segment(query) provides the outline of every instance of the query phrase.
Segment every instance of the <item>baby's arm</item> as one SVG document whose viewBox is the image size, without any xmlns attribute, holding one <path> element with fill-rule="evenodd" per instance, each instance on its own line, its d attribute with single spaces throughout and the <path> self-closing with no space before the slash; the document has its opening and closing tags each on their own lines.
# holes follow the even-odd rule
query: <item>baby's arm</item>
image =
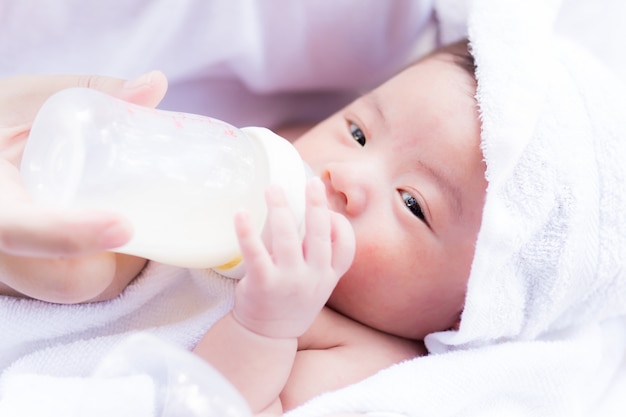
<svg viewBox="0 0 626 417">
<path fill-rule="evenodd" d="M 324 308 L 308 331 L 299 339 L 297 355 L 287 383 L 280 397 L 285 410 L 291 409 L 324 392 L 339 389 L 362 380 L 394 364 L 426 354 L 426 350 L 422 342 L 410 340 L 384 333 L 359 323 L 328 308 Z"/>
<path fill-rule="evenodd" d="M 274 187 L 267 190 L 268 218 L 271 234 L 270 242 L 267 249 L 259 237 L 254 234 L 246 214 L 237 216 L 236 223 L 242 253 L 246 263 L 247 274 L 239 283 L 236 290 L 235 305 L 232 311 L 212 327 L 194 350 L 228 378 L 244 396 L 255 413 L 273 406 L 279 406 L 278 398 L 290 374 L 297 349 L 297 338 L 305 332 L 322 309 L 340 277 L 351 264 L 354 254 L 354 238 L 352 230 L 346 219 L 328 209 L 323 185 L 319 179 L 313 179 L 307 185 L 306 230 L 304 241 L 299 237 L 297 227 L 282 192 Z"/>
</svg>

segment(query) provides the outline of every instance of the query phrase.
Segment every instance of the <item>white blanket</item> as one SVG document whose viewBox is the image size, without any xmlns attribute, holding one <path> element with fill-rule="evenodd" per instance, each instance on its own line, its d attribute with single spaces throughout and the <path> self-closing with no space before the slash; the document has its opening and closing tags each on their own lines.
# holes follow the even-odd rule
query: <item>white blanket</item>
<svg viewBox="0 0 626 417">
<path fill-rule="evenodd" d="M 188 270 L 149 262 L 147 267 L 121 296 L 111 301 L 78 305 L 58 305 L 23 299 L 0 297 L 0 391 L 0 417 L 34 416 L 120 416 L 151 417 L 157 393 L 153 380 L 157 375 L 148 375 L 149 368 L 159 363 L 150 363 L 133 374 L 132 369 L 120 370 L 118 379 L 96 377 L 96 373 L 114 348 L 134 334 L 150 334 L 177 347 L 183 352 L 192 349 L 207 329 L 231 308 L 235 281 L 206 270 Z"/>
<path fill-rule="evenodd" d="M 460 330 L 429 335 L 426 341 L 432 355 L 393 366 L 357 384 L 318 397 L 289 413 L 289 417 L 321 416 L 341 412 L 363 412 L 423 416 L 626 416 L 626 86 L 592 56 L 552 30 L 560 2 L 555 0 L 476 0 L 469 8 L 469 36 L 478 66 L 478 97 L 483 125 L 483 148 L 488 167 L 489 189 Z M 145 330 L 182 348 L 189 350 L 207 328 L 230 307 L 233 282 L 216 276 L 153 264 L 118 299 L 109 302 L 70 307 L 6 298 L 0 299 L 0 370 L 0 414 L 4 416 L 152 416 L 158 408 L 159 392 L 150 378 L 140 374 L 105 379 L 94 373 L 112 348 L 130 334 Z"/>
</svg>

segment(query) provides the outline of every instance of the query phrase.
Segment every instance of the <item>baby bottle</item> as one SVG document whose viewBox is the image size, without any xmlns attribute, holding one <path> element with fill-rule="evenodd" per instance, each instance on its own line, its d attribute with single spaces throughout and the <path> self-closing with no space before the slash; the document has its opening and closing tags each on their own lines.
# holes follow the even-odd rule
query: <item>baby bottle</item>
<svg viewBox="0 0 626 417">
<path fill-rule="evenodd" d="M 251 417 L 252 413 L 241 394 L 214 368 L 198 356 L 175 345 L 167 343 L 153 335 L 146 333 L 136 333 L 124 339 L 110 350 L 98 364 L 91 376 L 96 380 L 103 381 L 126 382 L 136 395 L 138 404 L 142 404 L 151 397 L 154 411 L 152 415 L 162 417 Z"/>
<path fill-rule="evenodd" d="M 283 187 L 294 215 L 299 222 L 304 215 L 304 186 L 306 179 L 306 168 L 298 153 L 289 142 L 267 129 L 252 127 L 238 129 L 222 121 L 198 115 L 145 108 L 88 88 L 70 88 L 56 93 L 46 101 L 36 116 L 25 149 L 20 169 L 25 186 L 37 203 L 69 209 L 105 209 L 123 214 L 133 225 L 133 237 L 129 242 L 114 251 L 138 256 L 164 263 L 192 268 L 214 268 L 224 275 L 235 277 L 242 275 L 241 259 L 233 223 L 234 213 L 245 209 L 250 213 L 256 228 L 261 232 L 267 211 L 263 194 L 267 184 L 276 183 Z"/>
</svg>

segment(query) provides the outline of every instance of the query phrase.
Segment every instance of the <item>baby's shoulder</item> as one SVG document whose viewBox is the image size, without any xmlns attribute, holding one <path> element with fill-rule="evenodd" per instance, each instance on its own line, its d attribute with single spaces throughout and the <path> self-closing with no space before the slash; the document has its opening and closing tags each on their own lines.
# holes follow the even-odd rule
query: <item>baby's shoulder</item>
<svg viewBox="0 0 626 417">
<path fill-rule="evenodd" d="M 383 351 L 385 356 L 394 356 L 398 359 L 425 355 L 426 351 L 422 342 L 410 340 L 385 333 L 364 325 L 337 312 L 325 306 L 308 331 L 299 338 L 298 350 L 321 350 L 337 348 L 345 348 L 354 352 L 359 351 L 370 354 Z"/>
<path fill-rule="evenodd" d="M 298 339 L 298 350 L 289 379 L 280 396 L 282 403 L 287 409 L 303 403 L 319 393 L 341 388 L 364 379 L 391 365 L 426 354 L 422 342 L 411 341 L 377 331 L 339 314 L 325 307 L 308 331 Z"/>
</svg>

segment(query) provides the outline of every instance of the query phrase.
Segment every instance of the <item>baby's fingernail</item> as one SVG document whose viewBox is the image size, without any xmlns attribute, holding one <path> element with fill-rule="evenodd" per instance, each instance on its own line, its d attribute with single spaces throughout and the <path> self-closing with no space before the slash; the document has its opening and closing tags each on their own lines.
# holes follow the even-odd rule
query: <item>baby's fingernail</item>
<svg viewBox="0 0 626 417">
<path fill-rule="evenodd" d="M 327 205 L 326 196 L 325 185 L 319 177 L 314 177 L 309 180 L 308 185 L 308 197 L 309 201 L 315 204 L 323 205 Z"/>
<path fill-rule="evenodd" d="M 117 222 L 104 229 L 100 236 L 100 241 L 103 249 L 111 249 L 119 247 L 128 242 L 130 236 L 130 232 L 128 224 Z"/>
<path fill-rule="evenodd" d="M 309 184 L 310 184 L 318 189 L 325 189 L 324 183 L 322 181 L 320 177 L 319 177 L 316 176 L 309 179 Z"/>
<path fill-rule="evenodd" d="M 267 186 L 265 196 L 266 194 L 266 199 L 268 203 L 278 205 L 286 203 L 286 197 L 283 188 L 280 186 L 275 184 L 271 184 Z"/>
<path fill-rule="evenodd" d="M 321 179 L 318 177 L 314 177 L 309 180 L 308 185 L 314 192 L 322 194 L 325 194 L 325 186 Z"/>
<path fill-rule="evenodd" d="M 128 90 L 136 89 L 151 84 L 155 70 L 141 75 L 134 79 L 126 81 L 124 84 L 124 88 Z"/>
</svg>

